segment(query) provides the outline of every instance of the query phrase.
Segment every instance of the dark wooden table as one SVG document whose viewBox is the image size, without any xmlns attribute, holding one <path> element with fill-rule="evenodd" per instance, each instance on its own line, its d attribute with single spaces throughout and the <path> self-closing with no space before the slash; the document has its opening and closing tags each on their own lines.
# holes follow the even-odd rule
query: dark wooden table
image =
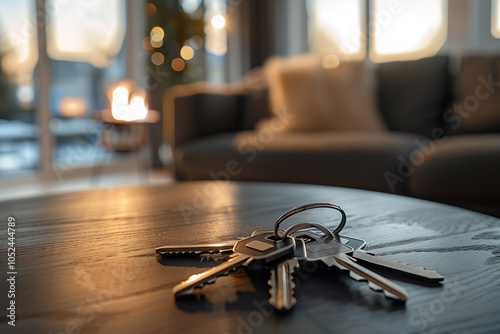
<svg viewBox="0 0 500 334">
<path fill-rule="evenodd" d="M 145 186 L 102 189 L 4 202 L 0 203 L 3 225 L 1 232 L 1 333 L 286 333 L 411 333 L 420 332 L 451 333 L 500 332 L 500 220 L 466 210 L 410 198 L 366 191 L 319 186 L 261 183 L 233 183 L 197 182 L 158 186 Z M 279 215 L 291 207 L 318 201 L 335 202 L 344 208 L 348 216 L 347 224 L 342 233 L 367 240 L 369 250 L 380 256 L 434 269 L 446 277 L 444 283 L 436 286 L 394 276 L 389 276 L 407 289 L 409 299 L 406 304 L 392 300 L 370 289 L 366 283 L 351 280 L 346 272 L 322 269 L 300 273 L 296 295 L 298 302 L 295 308 L 285 315 L 268 311 L 267 272 L 257 269 L 239 270 L 198 291 L 193 297 L 176 300 L 172 294 L 172 287 L 189 276 L 216 264 L 216 262 L 193 259 L 161 260 L 154 252 L 155 248 L 167 244 L 215 242 L 249 235 L 254 229 L 271 228 Z M 7 223 L 9 215 L 16 219 L 16 316 L 15 327 L 11 327 L 5 314 L 7 306 Z M 333 210 L 319 209 L 302 213 L 285 225 L 300 221 L 317 221 L 333 228 L 339 218 Z"/>
</svg>

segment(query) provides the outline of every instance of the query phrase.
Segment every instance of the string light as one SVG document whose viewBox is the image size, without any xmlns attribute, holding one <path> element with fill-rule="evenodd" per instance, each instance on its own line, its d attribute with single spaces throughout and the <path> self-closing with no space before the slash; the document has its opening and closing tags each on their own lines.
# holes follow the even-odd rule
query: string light
<svg viewBox="0 0 500 334">
<path fill-rule="evenodd" d="M 226 24 L 226 21 L 223 15 L 217 14 L 218 15 L 214 15 L 211 20 L 211 23 L 214 28 L 219 30 L 224 28 Z"/>
<path fill-rule="evenodd" d="M 183 46 L 180 52 L 181 57 L 185 60 L 189 60 L 193 58 L 194 56 L 194 51 L 192 47 L 188 46 Z"/>
<path fill-rule="evenodd" d="M 159 52 L 154 52 L 151 57 L 151 59 L 152 63 L 158 66 L 162 65 L 163 64 L 165 59 L 164 58 L 163 54 Z"/>
<path fill-rule="evenodd" d="M 182 71 L 185 67 L 185 63 L 183 59 L 179 58 L 176 58 L 172 61 L 171 66 L 173 70 L 178 72 Z"/>
</svg>

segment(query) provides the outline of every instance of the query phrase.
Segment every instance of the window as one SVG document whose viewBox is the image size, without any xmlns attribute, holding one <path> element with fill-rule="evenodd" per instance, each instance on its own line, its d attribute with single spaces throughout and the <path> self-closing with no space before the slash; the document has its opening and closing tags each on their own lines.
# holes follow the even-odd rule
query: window
<svg viewBox="0 0 500 334">
<path fill-rule="evenodd" d="M 496 38 L 500 38 L 500 0 L 492 0 L 491 5 L 491 32 L 492 36 Z"/>
<path fill-rule="evenodd" d="M 126 10 L 124 1 L 116 0 L 102 0 L 69 2 L 69 1 L 46 0 L 47 34 L 47 54 L 51 58 L 50 89 L 50 130 L 54 139 L 52 169 L 59 175 L 71 169 L 98 164 L 109 159 L 110 154 L 100 145 L 99 138 L 103 125 L 93 116 L 96 112 L 109 106 L 107 94 L 110 87 L 126 77 L 124 42 L 126 31 Z"/>
<path fill-rule="evenodd" d="M 377 62 L 423 58 L 435 55 L 446 41 L 447 31 L 447 1 L 439 0 L 414 1 L 410 0 L 374 0 L 372 4 L 371 27 L 371 41 L 370 58 Z"/>
<path fill-rule="evenodd" d="M 447 0 L 427 0 L 423 1 L 401 0 L 372 0 L 364 1 L 318 0 L 309 0 L 309 34 L 311 50 L 315 52 L 334 54 L 341 59 L 355 59 L 364 58 L 368 52 L 366 50 L 369 45 L 369 56 L 373 61 L 380 62 L 398 60 L 415 59 L 435 55 L 445 42 L 447 33 Z M 366 26 L 366 18 L 368 12 L 369 18 L 369 31 Z"/>
<path fill-rule="evenodd" d="M 225 82 L 225 64 L 227 49 L 226 14 L 227 10 L 227 5 L 226 0 L 205 0 L 206 11 L 205 12 L 205 48 L 207 52 L 207 80 L 213 82 Z"/>
<path fill-rule="evenodd" d="M 51 158 L 47 165 L 58 176 L 69 170 L 108 161 L 113 154 L 105 151 L 100 144 L 99 137 L 103 125 L 95 119 L 95 112 L 109 106 L 107 91 L 108 87 L 126 77 L 127 69 L 125 62 L 125 38 L 127 29 L 126 12 L 126 1 L 116 0 L 69 1 L 47 0 L 17 0 L 3 3 L 0 13 L 0 98 L 3 102 L 0 106 L 0 176 L 10 176 L 14 173 L 32 171 L 47 173 L 41 159 Z M 41 49 L 37 43 L 41 31 L 47 34 L 46 45 Z M 48 69 L 42 69 L 41 58 L 47 59 Z M 40 26 L 37 20 L 45 16 L 46 26 Z M 42 100 L 48 101 L 48 108 L 40 107 Z M 46 48 L 48 57 L 41 52 Z"/>
<path fill-rule="evenodd" d="M 32 24 L 32 20 L 35 10 L 34 2 L 29 0 L 3 2 L 0 14 L 0 101 L 3 101 L 0 105 L 0 175 L 5 176 L 35 170 L 38 166 L 40 159 L 40 152 L 37 142 L 37 130 L 35 119 L 36 92 L 34 86 L 34 71 L 38 61 L 37 45 L 36 24 Z"/>
<path fill-rule="evenodd" d="M 359 59 L 364 57 L 365 53 L 365 45 L 363 41 L 364 21 L 363 23 L 364 0 L 353 0 L 349 1 L 337 0 L 311 0 L 308 2 L 309 24 L 309 33 L 310 47 L 312 51 L 321 54 L 333 54 L 342 59 Z"/>
</svg>

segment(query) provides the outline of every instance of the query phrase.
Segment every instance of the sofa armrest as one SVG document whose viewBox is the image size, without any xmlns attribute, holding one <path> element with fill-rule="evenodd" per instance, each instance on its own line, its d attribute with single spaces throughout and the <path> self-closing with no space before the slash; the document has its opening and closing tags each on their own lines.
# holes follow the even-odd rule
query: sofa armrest
<svg viewBox="0 0 500 334">
<path fill-rule="evenodd" d="M 164 106 L 164 119 L 165 139 L 171 146 L 174 149 L 187 140 L 204 135 L 237 130 L 238 126 L 240 106 L 241 105 L 242 95 L 236 94 L 232 88 L 228 85 L 216 85 L 200 82 L 196 83 L 174 86 L 165 93 Z"/>
</svg>

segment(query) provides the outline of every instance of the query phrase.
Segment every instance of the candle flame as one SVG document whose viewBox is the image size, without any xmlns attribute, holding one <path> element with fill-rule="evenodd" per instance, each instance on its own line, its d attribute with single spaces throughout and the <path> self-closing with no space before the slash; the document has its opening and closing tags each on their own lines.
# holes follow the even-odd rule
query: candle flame
<svg viewBox="0 0 500 334">
<path fill-rule="evenodd" d="M 147 117 L 148 111 L 145 100 L 146 95 L 144 91 L 137 91 L 132 95 L 129 104 L 129 99 L 130 93 L 128 88 L 124 85 L 120 85 L 114 89 L 112 93 L 111 110 L 112 115 L 116 120 L 127 121 L 135 121 L 144 119 Z"/>
</svg>

